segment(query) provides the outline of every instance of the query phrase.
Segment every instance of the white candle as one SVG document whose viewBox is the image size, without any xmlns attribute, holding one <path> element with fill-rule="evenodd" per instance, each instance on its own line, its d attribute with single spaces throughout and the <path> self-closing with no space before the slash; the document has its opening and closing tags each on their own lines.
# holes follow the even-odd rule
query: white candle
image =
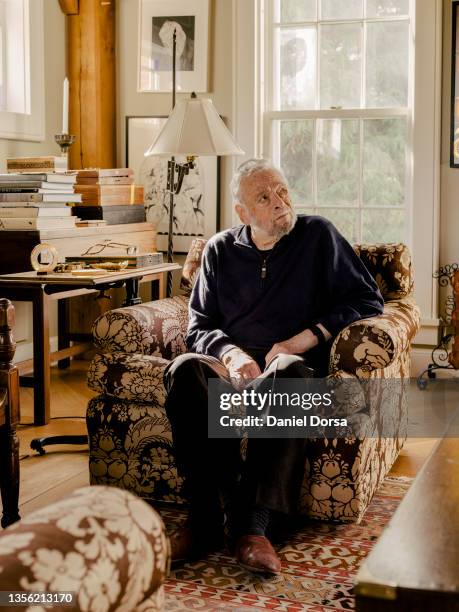
<svg viewBox="0 0 459 612">
<path fill-rule="evenodd" d="M 62 126 L 62 134 L 69 134 L 69 81 L 67 77 L 63 81 L 63 103 Z"/>
</svg>

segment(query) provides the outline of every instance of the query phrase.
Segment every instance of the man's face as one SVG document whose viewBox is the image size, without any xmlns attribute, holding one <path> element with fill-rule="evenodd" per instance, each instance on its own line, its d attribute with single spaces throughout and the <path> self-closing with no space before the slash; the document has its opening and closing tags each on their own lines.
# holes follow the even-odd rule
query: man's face
<svg viewBox="0 0 459 612">
<path fill-rule="evenodd" d="M 237 205 L 236 209 L 242 222 L 253 229 L 261 231 L 275 239 L 279 239 L 290 232 L 296 221 L 296 216 L 292 208 L 287 187 L 279 174 L 273 170 L 266 169 L 256 172 L 243 179 L 240 186 L 240 194 L 242 203 Z"/>
</svg>

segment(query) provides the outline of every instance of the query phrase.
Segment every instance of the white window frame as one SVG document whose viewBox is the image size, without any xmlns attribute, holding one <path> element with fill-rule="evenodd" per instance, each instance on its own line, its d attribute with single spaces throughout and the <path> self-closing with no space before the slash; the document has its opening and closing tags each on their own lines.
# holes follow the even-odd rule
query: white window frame
<svg viewBox="0 0 459 612">
<path fill-rule="evenodd" d="M 262 115 L 263 127 L 263 157 L 272 158 L 275 165 L 280 165 L 279 161 L 271 152 L 277 148 L 272 146 L 275 141 L 273 122 L 277 120 L 289 120 L 350 119 L 359 120 L 360 146 L 360 186 L 363 187 L 363 126 L 360 120 L 373 119 L 405 118 L 407 122 L 407 151 L 405 183 L 405 193 L 406 201 L 404 205 L 391 207 L 390 210 L 403 210 L 406 216 L 407 230 L 406 240 L 411 248 L 412 242 L 412 228 L 410 222 L 412 218 L 412 205 L 411 183 L 412 166 L 409 153 L 412 139 L 411 126 L 412 90 L 411 85 L 414 79 L 409 77 L 407 107 L 369 109 L 365 108 L 345 109 L 320 109 L 318 105 L 319 99 L 319 87 L 316 88 L 315 104 L 317 109 L 296 111 L 290 110 L 265 110 Z M 275 70 L 273 29 L 282 25 L 275 22 L 272 12 L 273 0 L 264 0 L 265 12 L 264 44 L 266 51 L 264 99 L 265 97 L 265 109 L 273 109 L 275 105 L 273 94 L 274 89 L 273 85 L 279 76 Z M 313 203 L 299 206 L 308 208 L 315 207 L 314 214 L 322 214 L 327 217 L 327 209 L 357 210 L 358 214 L 360 236 L 363 228 L 363 211 L 372 208 L 382 210 L 383 206 L 361 206 L 362 193 L 356 205 L 330 205 L 316 207 L 317 191 L 316 173 L 314 169 L 312 173 L 313 185 Z M 317 48 L 320 49 L 320 24 L 333 25 L 363 23 L 361 19 L 344 19 L 316 22 L 295 23 L 295 27 L 310 26 L 317 26 Z M 366 23 L 376 23 L 394 21 L 411 21 L 408 16 L 364 19 Z M 366 53 L 363 45 L 362 52 L 361 89 L 361 99 L 365 100 L 365 65 Z M 414 46 L 412 29 L 410 23 L 409 65 L 407 74 L 411 75 L 411 69 Z M 320 73 L 320 55 L 317 51 L 316 64 L 316 75 Z M 362 42 L 365 46 L 366 31 L 365 27 Z M 312 158 L 315 159 L 315 151 Z"/>
<path fill-rule="evenodd" d="M 412 250 L 415 274 L 415 298 L 421 310 L 422 328 L 416 339 L 417 344 L 436 345 L 438 329 L 438 286 L 432 275 L 439 265 L 440 140 L 441 110 L 442 4 L 442 0 L 410 0 L 415 4 L 412 11 L 415 40 L 423 42 L 414 46 L 414 60 L 410 68 L 414 73 L 414 100 L 411 119 L 412 133 L 407 135 L 413 146 L 409 150 L 411 174 L 408 191 L 408 197 L 413 206 L 409 210 L 410 245 Z M 262 48 L 265 19 L 265 0 L 233 0 L 233 123 L 235 136 L 246 153 L 245 159 L 262 156 L 268 149 L 263 119 L 266 97 Z M 330 117 L 330 110 L 298 112 L 305 116 L 309 113 L 315 117 Z M 244 159 L 233 159 L 233 170 Z M 378 111 L 366 110 L 369 116 L 377 116 Z M 350 111 L 342 110 L 342 117 L 349 116 Z"/>
<path fill-rule="evenodd" d="M 19 83 L 23 90 L 25 100 L 23 112 L 0 111 L 0 138 L 17 140 L 36 141 L 45 141 L 44 70 L 43 0 L 22 0 L 24 4 L 24 39 L 22 43 L 21 53 L 24 60 L 21 64 L 23 69 Z M 3 0 L 5 12 L 5 25 L 7 28 L 8 16 L 8 4 L 16 0 Z M 9 73 L 13 72 L 10 65 Z"/>
</svg>

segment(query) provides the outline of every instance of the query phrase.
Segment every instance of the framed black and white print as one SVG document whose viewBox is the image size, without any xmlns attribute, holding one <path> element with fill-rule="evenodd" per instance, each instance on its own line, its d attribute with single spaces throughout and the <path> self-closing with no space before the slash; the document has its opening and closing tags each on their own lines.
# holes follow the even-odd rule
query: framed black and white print
<svg viewBox="0 0 459 612">
<path fill-rule="evenodd" d="M 174 29 L 176 33 L 177 50 L 176 55 L 176 64 L 177 70 L 176 87 L 178 92 L 204 92 L 208 90 L 209 7 L 210 0 L 139 0 L 139 58 L 138 91 L 143 92 L 170 92 L 172 88 L 172 43 Z"/>
<path fill-rule="evenodd" d="M 134 117 L 126 117 L 126 166 L 134 170 L 136 184 L 144 185 L 146 214 L 147 220 L 156 226 L 158 251 L 167 251 L 167 241 L 170 197 L 166 189 L 168 156 L 155 156 L 145 157 L 144 154 L 153 142 L 168 118 L 164 116 Z M 174 253 L 187 253 L 194 238 L 209 238 L 219 230 L 220 218 L 220 157 L 197 157 L 195 161 L 195 167 L 184 179 L 180 193 L 175 196 L 174 211 Z M 187 160 L 177 155 L 176 160 L 180 162 Z"/>
</svg>

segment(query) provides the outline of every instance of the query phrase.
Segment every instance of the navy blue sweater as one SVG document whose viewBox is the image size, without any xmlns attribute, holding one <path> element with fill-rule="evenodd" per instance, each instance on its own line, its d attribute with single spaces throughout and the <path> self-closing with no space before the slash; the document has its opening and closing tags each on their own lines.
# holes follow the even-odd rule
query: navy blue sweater
<svg viewBox="0 0 459 612">
<path fill-rule="evenodd" d="M 191 295 L 189 307 L 189 327 L 186 341 L 189 351 L 211 355 L 220 359 L 224 353 L 235 346 L 248 350 L 269 351 L 274 343 L 286 340 L 319 322 L 334 336 L 346 326 L 356 320 L 380 314 L 383 310 L 383 300 L 374 280 L 351 246 L 329 221 L 319 216 L 299 216 L 295 227 L 274 246 L 263 263 L 263 252 L 258 250 L 252 242 L 249 226 L 240 226 L 221 232 L 208 241 L 204 250 L 201 270 Z"/>
</svg>

